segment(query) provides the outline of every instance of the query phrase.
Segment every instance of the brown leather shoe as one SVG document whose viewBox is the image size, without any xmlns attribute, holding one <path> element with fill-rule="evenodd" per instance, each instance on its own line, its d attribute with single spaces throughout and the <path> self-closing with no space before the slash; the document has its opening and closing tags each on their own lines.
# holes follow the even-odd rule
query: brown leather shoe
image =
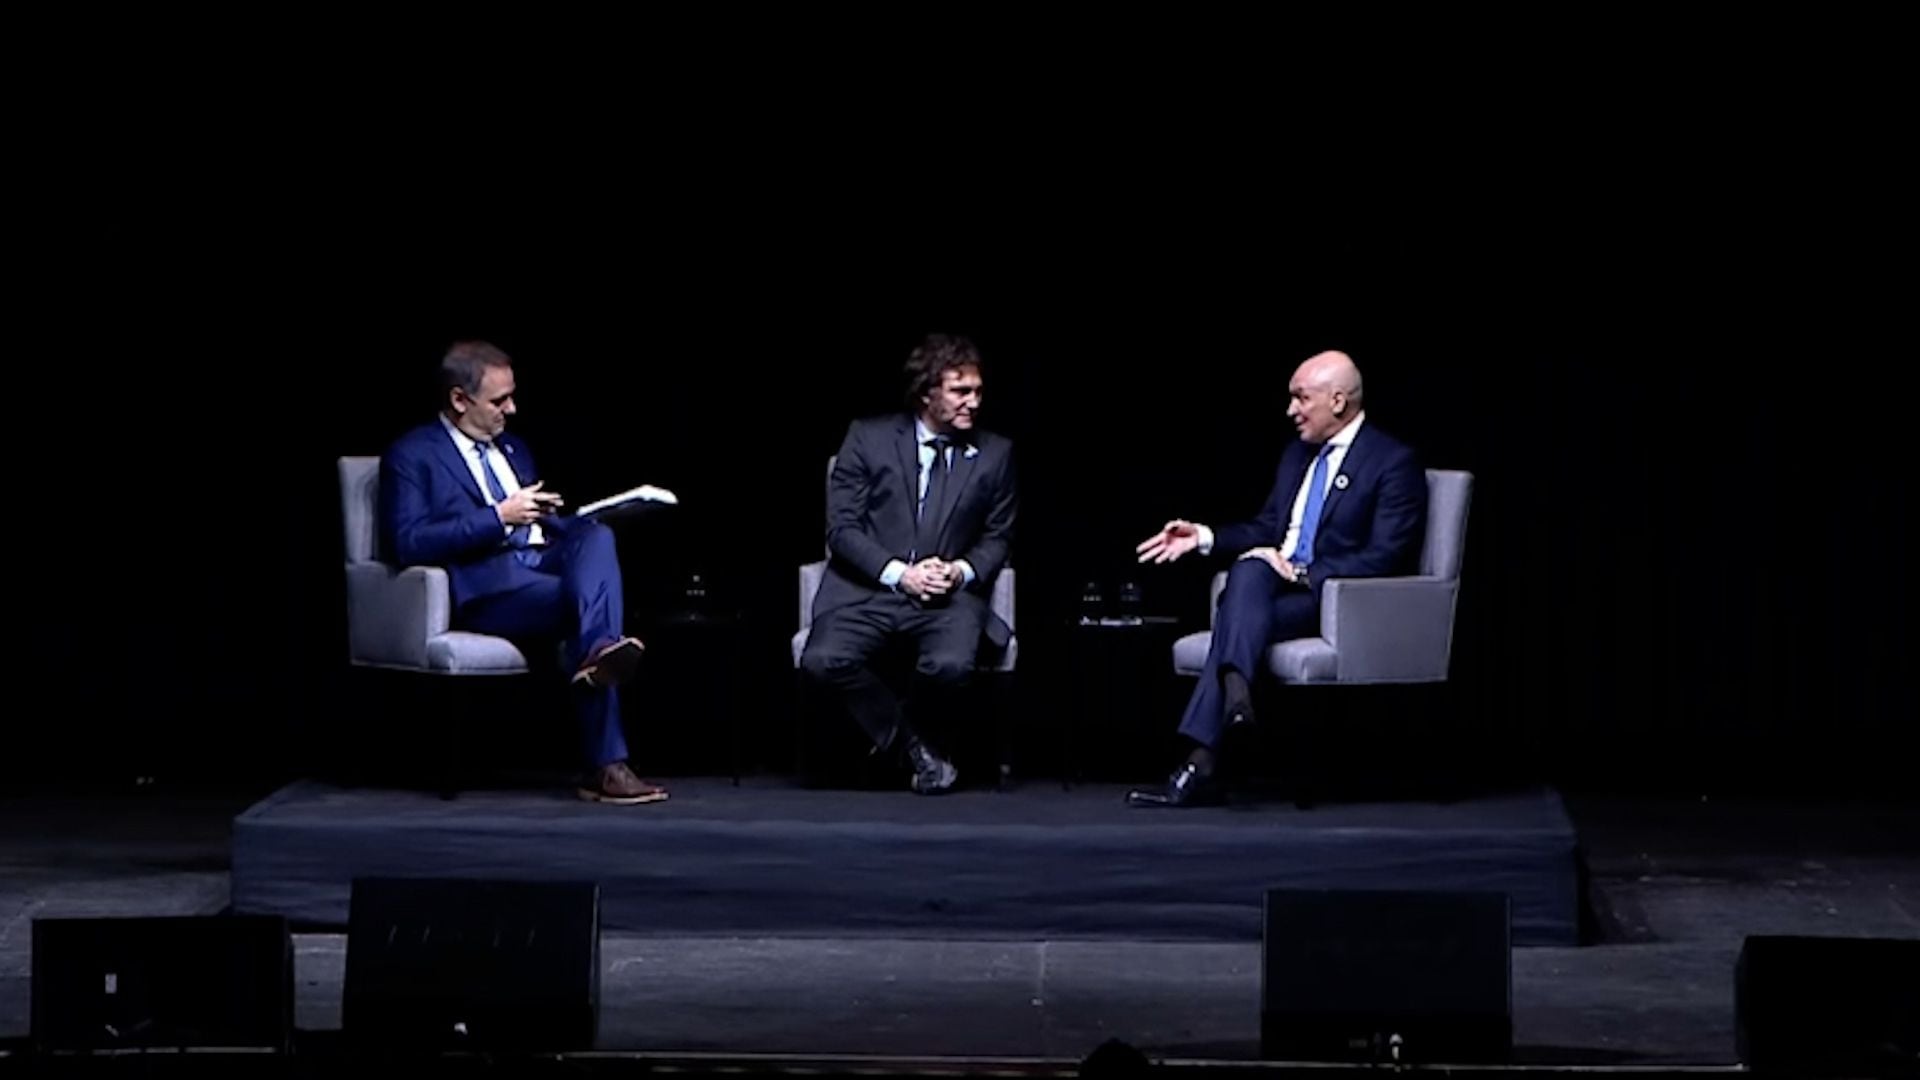
<svg viewBox="0 0 1920 1080">
<path fill-rule="evenodd" d="M 616 687 L 628 681 L 636 671 L 644 651 L 644 645 L 636 638 L 629 636 L 610 643 L 592 655 L 572 677 L 572 682 L 584 682 L 597 689 Z"/>
<path fill-rule="evenodd" d="M 619 805 L 635 805 L 667 800 L 669 794 L 665 789 L 639 779 L 623 760 L 604 766 L 585 784 L 578 788 L 577 793 L 582 800 Z"/>
</svg>

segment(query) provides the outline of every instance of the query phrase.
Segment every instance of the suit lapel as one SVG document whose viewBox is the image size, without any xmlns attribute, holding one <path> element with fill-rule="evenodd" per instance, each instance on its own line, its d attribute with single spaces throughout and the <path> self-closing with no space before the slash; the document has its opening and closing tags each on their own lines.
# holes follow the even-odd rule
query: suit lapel
<svg viewBox="0 0 1920 1080">
<path fill-rule="evenodd" d="M 906 515 L 908 523 L 908 535 L 912 536 L 917 528 L 917 511 L 919 500 L 918 480 L 919 476 L 918 444 L 913 420 L 909 417 L 899 429 L 894 441 L 899 457 L 900 472 L 904 482 Z"/>
<path fill-rule="evenodd" d="M 1331 519 L 1334 509 L 1342 500 L 1347 490 L 1353 483 L 1359 469 L 1365 465 L 1370 429 L 1363 426 L 1347 449 L 1324 502 L 1317 529 Z"/>
<path fill-rule="evenodd" d="M 978 453 L 968 455 L 964 444 L 956 442 L 951 451 L 953 462 L 944 487 L 940 504 L 935 510 L 937 514 L 935 536 L 940 549 L 944 550 L 948 525 L 952 508 L 958 503 L 960 494 L 972 477 Z"/>
<path fill-rule="evenodd" d="M 518 485 L 524 487 L 532 483 L 533 479 L 530 473 L 531 460 L 516 439 L 504 435 L 496 441 L 506 459 Z"/>
<path fill-rule="evenodd" d="M 469 467 L 462 457 L 458 448 L 446 430 L 436 423 L 434 434 L 438 436 L 434 441 L 441 463 L 453 476 L 478 505 L 487 505 L 487 501 Z"/>
</svg>

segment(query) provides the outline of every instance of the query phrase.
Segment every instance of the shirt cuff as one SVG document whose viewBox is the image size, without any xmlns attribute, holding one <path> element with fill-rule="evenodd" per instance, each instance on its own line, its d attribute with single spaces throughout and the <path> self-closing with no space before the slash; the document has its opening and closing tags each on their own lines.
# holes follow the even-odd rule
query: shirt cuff
<svg viewBox="0 0 1920 1080">
<path fill-rule="evenodd" d="M 896 588 L 907 568 L 906 564 L 900 560 L 894 558 L 884 567 L 879 576 L 880 583 L 890 588 Z"/>
<path fill-rule="evenodd" d="M 953 565 L 957 566 L 961 571 L 964 579 L 963 583 L 963 587 L 971 585 L 977 576 L 976 572 L 966 560 L 962 559 L 958 560 L 954 560 Z"/>
<path fill-rule="evenodd" d="M 1211 555 L 1215 541 L 1215 537 L 1211 528 L 1203 524 L 1196 524 L 1195 528 L 1198 534 L 1198 551 L 1202 556 Z"/>
</svg>

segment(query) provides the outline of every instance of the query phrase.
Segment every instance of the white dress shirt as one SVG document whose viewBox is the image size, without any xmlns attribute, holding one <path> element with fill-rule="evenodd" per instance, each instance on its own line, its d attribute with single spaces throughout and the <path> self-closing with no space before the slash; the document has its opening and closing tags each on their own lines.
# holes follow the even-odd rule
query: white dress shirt
<svg viewBox="0 0 1920 1080">
<path fill-rule="evenodd" d="M 482 470 L 477 449 L 478 443 L 462 431 L 443 414 L 439 418 L 455 444 L 462 459 L 466 464 L 482 495 L 490 506 L 497 506 L 487 479 Z M 521 486 L 498 441 L 489 443 L 487 460 L 509 498 L 519 490 Z M 546 543 L 541 526 L 536 523 L 531 525 L 528 540 L 529 544 L 537 546 Z M 503 535 L 510 535 L 513 527 L 502 521 Z"/>
<path fill-rule="evenodd" d="M 1327 494 L 1340 470 L 1349 449 L 1364 421 L 1363 411 L 1352 422 L 1329 438 L 1328 460 L 1322 487 L 1322 498 Z M 1314 465 L 1310 459 L 1305 479 L 1301 484 L 1291 508 L 1287 531 L 1278 552 L 1282 561 L 1292 561 L 1309 492 L 1308 480 L 1312 477 Z M 1199 552 L 1204 555 L 1211 554 L 1214 542 L 1213 530 L 1205 525 L 1195 525 L 1199 535 Z M 1315 458 L 1321 450 L 1315 449 Z"/>
<path fill-rule="evenodd" d="M 931 477 L 931 470 L 935 457 L 935 448 L 929 443 L 935 434 L 920 417 L 915 418 L 915 429 L 919 467 L 917 493 L 917 505 L 924 501 Z M 880 571 L 879 582 L 895 590 L 907 567 L 906 562 L 896 559 L 891 561 Z M 962 586 L 970 585 L 976 576 L 970 564 L 962 559 L 953 561 L 960 569 L 963 577 Z M 946 465 L 950 470 L 959 442 L 955 440 L 946 447 Z"/>
</svg>

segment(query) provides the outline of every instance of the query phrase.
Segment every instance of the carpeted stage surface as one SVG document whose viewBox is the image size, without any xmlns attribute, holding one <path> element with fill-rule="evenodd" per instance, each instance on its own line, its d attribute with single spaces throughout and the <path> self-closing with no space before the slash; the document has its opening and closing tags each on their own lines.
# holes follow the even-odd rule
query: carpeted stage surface
<svg viewBox="0 0 1920 1080">
<path fill-rule="evenodd" d="M 667 803 L 625 808 L 587 804 L 565 789 L 473 792 L 448 802 L 426 793 L 295 782 L 246 810 L 234 821 L 232 895 L 235 912 L 280 914 L 313 926 L 345 926 L 355 876 L 421 876 L 595 881 L 601 885 L 603 930 L 668 935 L 847 936 L 1260 941 L 1264 892 L 1270 888 L 1492 890 L 1510 896 L 1514 945 L 1565 945 L 1579 942 L 1579 858 L 1574 828 L 1557 793 L 1539 789 L 1447 803 L 1328 804 L 1303 811 L 1283 802 L 1166 812 L 1127 808 L 1120 787 L 1036 787 L 922 798 L 903 792 L 806 790 L 771 781 L 678 780 Z"/>
</svg>

